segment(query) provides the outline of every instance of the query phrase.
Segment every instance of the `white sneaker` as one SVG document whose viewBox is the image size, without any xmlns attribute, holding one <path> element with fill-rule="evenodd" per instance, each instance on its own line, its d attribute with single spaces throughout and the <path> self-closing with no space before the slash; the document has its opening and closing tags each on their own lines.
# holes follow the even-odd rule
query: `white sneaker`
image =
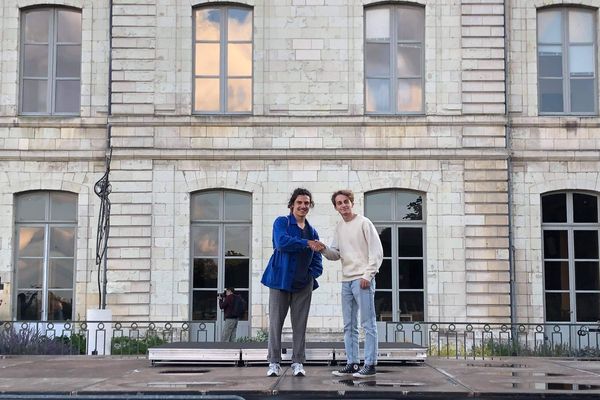
<svg viewBox="0 0 600 400">
<path fill-rule="evenodd" d="M 271 363 L 270 362 L 269 367 L 267 374 L 268 377 L 273 377 L 280 376 L 282 371 L 279 363 Z"/>
<path fill-rule="evenodd" d="M 306 374 L 305 370 L 303 368 L 303 364 L 301 363 L 293 363 L 291 366 L 293 371 L 293 375 L 296 376 L 305 376 Z"/>
</svg>

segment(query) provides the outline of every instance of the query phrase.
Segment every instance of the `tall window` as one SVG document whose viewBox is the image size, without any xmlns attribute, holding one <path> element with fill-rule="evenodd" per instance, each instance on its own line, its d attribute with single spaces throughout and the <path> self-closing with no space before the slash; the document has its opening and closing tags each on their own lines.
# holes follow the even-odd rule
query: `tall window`
<svg viewBox="0 0 600 400">
<path fill-rule="evenodd" d="M 406 113 L 422 113 L 424 108 L 423 91 L 424 29 L 425 23 L 424 8 L 420 6 L 400 5 L 385 5 L 365 8 L 365 101 L 367 113 L 383 114 Z"/>
<path fill-rule="evenodd" d="M 210 6 L 194 9 L 194 112 L 201 113 L 250 113 L 252 109 L 253 28 L 252 10 L 248 8 L 241 8 L 237 6 L 223 6 L 215 7 Z"/>
<path fill-rule="evenodd" d="M 16 268 L 16 319 L 21 320 L 36 320 L 59 321 L 72 320 L 73 295 L 75 272 L 75 248 L 77 217 L 77 198 L 75 194 L 63 192 L 28 192 L 16 196 L 15 222 L 16 232 L 15 260 Z"/>
<path fill-rule="evenodd" d="M 251 194 L 233 191 L 219 191 L 198 192 L 192 195 L 191 204 L 191 230 L 193 270 L 192 283 L 192 320 L 217 320 L 219 314 L 217 310 L 217 294 L 223 292 L 225 288 L 234 287 L 237 293 L 241 295 L 248 305 L 250 274 L 251 225 L 252 219 Z M 246 315 L 242 320 L 248 320 Z"/>
<path fill-rule="evenodd" d="M 538 67 L 539 112 L 551 114 L 571 113 L 576 114 L 595 114 L 597 107 L 596 103 L 597 95 L 596 65 L 597 59 L 595 13 L 591 9 L 577 8 L 551 8 L 539 10 L 537 18 Z"/>
<path fill-rule="evenodd" d="M 20 110 L 21 114 L 42 115 L 77 115 L 80 111 L 81 42 L 81 13 L 77 10 L 67 8 L 44 7 L 23 10 L 21 14 L 21 44 L 20 55 L 21 61 Z"/>
<path fill-rule="evenodd" d="M 380 235 L 384 251 L 384 259 L 376 279 L 375 307 L 378 321 L 423 321 L 425 317 L 424 312 L 424 253 L 425 223 L 423 215 L 423 196 L 416 192 L 393 190 L 369 192 L 365 196 L 365 214 L 374 224 Z"/>
<path fill-rule="evenodd" d="M 590 193 L 568 192 L 546 194 L 542 196 L 542 218 L 545 306 L 545 318 L 547 322 L 595 322 L 600 320 L 600 277 L 598 233 L 600 226 L 598 219 L 598 196 Z"/>
</svg>

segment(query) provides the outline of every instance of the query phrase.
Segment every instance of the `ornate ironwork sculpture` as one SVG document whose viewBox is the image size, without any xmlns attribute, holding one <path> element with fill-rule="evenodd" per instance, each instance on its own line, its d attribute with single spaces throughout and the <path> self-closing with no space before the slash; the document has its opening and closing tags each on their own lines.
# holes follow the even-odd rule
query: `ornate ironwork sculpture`
<svg viewBox="0 0 600 400">
<path fill-rule="evenodd" d="M 106 156 L 105 163 L 105 172 L 101 178 L 94 184 L 94 191 L 101 201 L 97 229 L 96 254 L 96 264 L 98 267 L 98 276 L 97 276 L 99 296 L 99 309 L 106 309 L 107 266 L 107 251 L 110 227 L 110 219 L 111 203 L 109 198 L 112 188 L 109 180 L 110 166 L 112 154 L 112 149 L 109 138 L 109 145 Z"/>
</svg>

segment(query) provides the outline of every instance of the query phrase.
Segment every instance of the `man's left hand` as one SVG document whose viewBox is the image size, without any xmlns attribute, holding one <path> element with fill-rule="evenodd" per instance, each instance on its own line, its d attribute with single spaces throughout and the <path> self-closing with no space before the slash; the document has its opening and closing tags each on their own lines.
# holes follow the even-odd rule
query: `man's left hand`
<svg viewBox="0 0 600 400">
<path fill-rule="evenodd" d="M 361 289 L 366 289 L 370 287 L 370 281 L 363 278 L 361 278 L 360 281 L 360 285 Z"/>
</svg>

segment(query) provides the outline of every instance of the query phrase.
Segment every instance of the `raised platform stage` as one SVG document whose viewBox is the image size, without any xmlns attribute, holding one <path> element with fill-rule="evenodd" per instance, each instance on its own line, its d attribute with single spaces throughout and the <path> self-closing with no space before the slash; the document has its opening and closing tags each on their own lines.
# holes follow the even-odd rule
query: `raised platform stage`
<svg viewBox="0 0 600 400">
<path fill-rule="evenodd" d="M 247 343 L 211 342 L 175 342 L 148 349 L 148 359 L 154 364 L 194 364 L 199 363 L 244 365 L 254 363 L 267 363 L 267 342 L 256 343 L 252 342 Z M 398 363 L 403 362 L 425 362 L 427 349 L 411 343 L 379 343 L 378 362 Z M 319 363 L 332 365 L 346 362 L 346 355 L 343 343 L 339 342 L 306 342 L 306 363 Z M 282 362 L 290 361 L 292 353 L 292 344 L 288 342 L 282 342 Z"/>
</svg>

